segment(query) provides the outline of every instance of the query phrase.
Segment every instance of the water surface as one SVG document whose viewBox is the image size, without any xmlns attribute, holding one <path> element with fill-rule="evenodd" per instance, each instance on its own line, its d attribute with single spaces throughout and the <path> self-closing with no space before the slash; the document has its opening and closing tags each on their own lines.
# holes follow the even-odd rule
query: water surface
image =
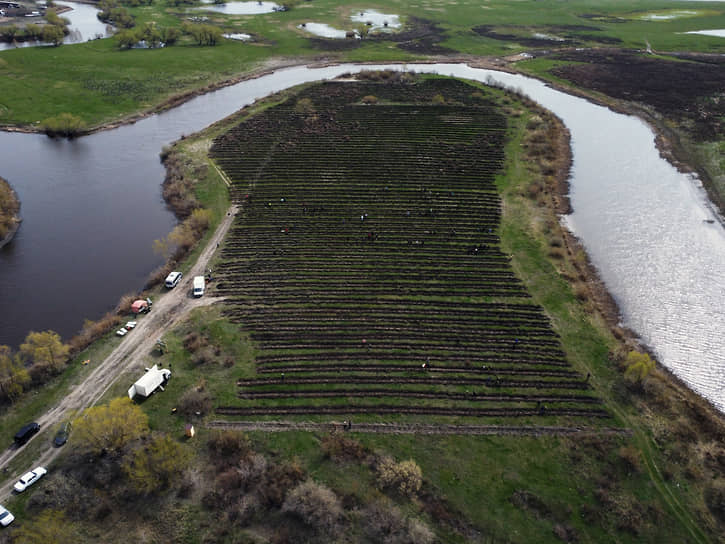
<svg viewBox="0 0 725 544">
<path fill-rule="evenodd" d="M 253 15 L 271 13 L 278 10 L 280 6 L 273 2 L 260 2 L 254 1 L 234 2 L 230 2 L 222 4 L 214 4 L 213 1 L 206 1 L 202 0 L 202 3 L 207 4 L 204 7 L 194 8 L 199 10 L 212 11 L 219 13 L 234 15 Z"/>
<path fill-rule="evenodd" d="M 93 39 L 102 38 L 110 36 L 114 31 L 113 27 L 98 20 L 97 15 L 99 11 L 96 7 L 89 5 L 66 1 L 61 3 L 57 3 L 58 6 L 67 6 L 73 8 L 69 11 L 65 11 L 59 15 L 70 21 L 69 28 L 70 32 L 63 40 L 63 44 L 70 44 L 84 42 Z M 25 41 L 14 44 L 10 43 L 0 43 L 0 50 L 11 49 L 19 47 L 50 46 L 46 43 L 37 41 Z"/>
<path fill-rule="evenodd" d="M 717 29 L 713 30 L 707 30 L 695 31 L 685 32 L 685 34 L 693 34 L 709 36 L 720 37 L 725 37 L 725 29 Z"/>
</svg>

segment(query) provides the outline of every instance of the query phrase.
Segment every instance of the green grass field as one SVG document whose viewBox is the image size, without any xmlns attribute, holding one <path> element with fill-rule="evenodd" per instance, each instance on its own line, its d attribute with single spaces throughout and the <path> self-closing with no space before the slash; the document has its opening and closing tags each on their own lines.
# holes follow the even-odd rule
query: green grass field
<svg viewBox="0 0 725 544">
<path fill-rule="evenodd" d="M 169 98 L 246 73 L 270 59 L 381 61 L 425 58 L 431 42 L 452 54 L 499 56 L 554 47 L 559 42 L 545 38 L 532 47 L 520 41 L 541 35 L 555 39 L 571 38 L 578 47 L 605 46 L 644 49 L 648 43 L 658 51 L 683 50 L 713 52 L 725 51 L 725 39 L 681 34 L 691 30 L 725 28 L 725 9 L 715 3 L 639 1 L 635 11 L 629 2 L 507 2 L 503 1 L 475 2 L 430 1 L 421 5 L 406 1 L 367 4 L 361 9 L 375 9 L 400 15 L 409 29 L 416 29 L 416 18 L 434 21 L 440 25 L 440 33 L 411 36 L 410 40 L 422 44 L 416 49 L 402 49 L 394 41 L 364 40 L 351 49 L 343 48 L 334 40 L 315 45 L 297 25 L 306 22 L 322 22 L 343 30 L 355 27 L 348 16 L 362 8 L 329 0 L 304 2 L 290 12 L 248 16 L 210 14 L 210 22 L 227 32 L 250 32 L 256 40 L 248 44 L 226 40 L 214 47 L 198 47 L 183 39 L 177 46 L 156 50 L 118 51 L 114 38 L 55 48 L 26 48 L 0 52 L 0 124 L 30 126 L 65 111 L 77 115 L 92 127 L 156 107 Z M 188 14 L 183 10 L 158 1 L 151 6 L 131 9 L 140 24 L 153 21 L 160 26 L 177 26 Z M 472 28 L 487 25 L 499 38 L 477 34 Z M 672 18 L 647 21 L 646 14 Z"/>
</svg>

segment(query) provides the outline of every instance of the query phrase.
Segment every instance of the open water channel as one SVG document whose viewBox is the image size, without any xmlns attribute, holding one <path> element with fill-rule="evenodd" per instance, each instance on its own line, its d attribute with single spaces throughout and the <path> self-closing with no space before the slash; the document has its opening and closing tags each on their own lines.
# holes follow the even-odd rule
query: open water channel
<svg viewBox="0 0 725 544">
<path fill-rule="evenodd" d="M 264 96 L 300 83 L 334 77 L 346 72 L 384 67 L 344 65 L 315 69 L 297 66 L 200 96 L 175 109 L 120 128 L 71 141 L 50 139 L 41 135 L 0 133 L 0 175 L 9 180 L 21 197 L 24 222 L 15 240 L 0 252 L 0 343 L 17 345 L 29 330 L 55 329 L 67 338 L 79 329 L 84 318 L 95 318 L 113 306 L 121 294 L 141 288 L 148 273 L 161 262 L 152 250 L 153 240 L 166 234 L 174 224 L 173 216 L 165 209 L 160 190 L 164 172 L 157 156 L 163 146 L 222 118 Z M 384 68 L 438 73 L 483 81 L 490 78 L 521 90 L 558 115 L 571 131 L 574 163 L 571 178 L 573 214 L 563 219 L 582 241 L 621 309 L 623 323 L 637 332 L 670 370 L 724 411 L 725 407 L 725 230 L 696 178 L 680 173 L 660 157 L 654 145 L 654 134 L 643 122 L 549 88 L 541 82 L 521 76 L 451 64 L 388 66 Z"/>
<path fill-rule="evenodd" d="M 63 44 L 69 44 L 78 43 L 94 39 L 106 37 L 112 34 L 113 27 L 100 21 L 97 16 L 99 12 L 96 6 L 74 2 L 66 1 L 57 3 L 59 7 L 68 7 L 72 10 L 61 13 L 60 16 L 69 20 L 70 24 L 68 25 L 69 33 L 63 40 Z M 19 47 L 49 46 L 46 43 L 35 41 L 25 41 L 27 42 L 7 43 L 0 43 L 0 50 L 13 49 Z M 31 23 L 38 22 L 32 18 L 28 18 L 25 22 Z"/>
</svg>

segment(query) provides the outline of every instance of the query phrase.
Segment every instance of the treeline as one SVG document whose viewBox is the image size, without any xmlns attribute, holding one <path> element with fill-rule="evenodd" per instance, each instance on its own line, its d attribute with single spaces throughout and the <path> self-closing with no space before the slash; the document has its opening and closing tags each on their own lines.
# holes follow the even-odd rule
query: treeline
<svg viewBox="0 0 725 544">
<path fill-rule="evenodd" d="M 19 221 L 18 215 L 20 207 L 20 203 L 11 187 L 6 180 L 0 178 L 0 242 L 6 237 L 10 230 L 14 228 Z"/>
<path fill-rule="evenodd" d="M 213 25 L 184 23 L 181 28 L 171 27 L 159 28 L 153 23 L 147 23 L 143 28 L 122 30 L 115 35 L 120 49 L 128 49 L 143 41 L 147 48 L 154 48 L 175 45 L 182 35 L 190 37 L 199 46 L 214 46 L 223 38 L 221 29 Z"/>
<path fill-rule="evenodd" d="M 70 20 L 60 17 L 53 9 L 48 9 L 45 14 L 46 25 L 28 24 L 21 28 L 14 25 L 5 26 L 0 28 L 0 41 L 10 43 L 38 40 L 52 44 L 57 46 L 61 44 L 65 35 L 69 34 L 68 25 Z"/>
<path fill-rule="evenodd" d="M 170 46 L 175 44 L 178 40 L 181 34 L 180 30 L 174 27 L 158 28 L 154 23 L 146 23 L 142 28 L 132 29 L 126 29 L 117 33 L 116 37 L 118 41 L 119 48 L 123 49 L 127 49 L 142 41 L 150 48 L 154 48 L 162 46 Z"/>
<path fill-rule="evenodd" d="M 70 346 L 63 343 L 59 335 L 51 330 L 43 332 L 30 332 L 16 353 L 8 346 L 0 344 L 0 402 L 13 402 L 26 390 L 44 384 L 51 378 L 61 373 L 66 366 L 69 359 Z"/>
</svg>

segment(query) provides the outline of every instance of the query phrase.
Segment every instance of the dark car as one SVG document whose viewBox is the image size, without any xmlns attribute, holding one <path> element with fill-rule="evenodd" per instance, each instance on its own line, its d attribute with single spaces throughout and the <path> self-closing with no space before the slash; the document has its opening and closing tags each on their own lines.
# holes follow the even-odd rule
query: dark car
<svg viewBox="0 0 725 544">
<path fill-rule="evenodd" d="M 68 438 L 71 428 L 71 422 L 68 421 L 61 424 L 53 440 L 53 444 L 55 447 L 59 447 L 63 445 L 67 442 Z"/>
<path fill-rule="evenodd" d="M 19 446 L 23 445 L 34 435 L 40 430 L 39 424 L 35 422 L 32 422 L 25 425 L 16 433 L 14 437 L 15 443 Z"/>
</svg>

